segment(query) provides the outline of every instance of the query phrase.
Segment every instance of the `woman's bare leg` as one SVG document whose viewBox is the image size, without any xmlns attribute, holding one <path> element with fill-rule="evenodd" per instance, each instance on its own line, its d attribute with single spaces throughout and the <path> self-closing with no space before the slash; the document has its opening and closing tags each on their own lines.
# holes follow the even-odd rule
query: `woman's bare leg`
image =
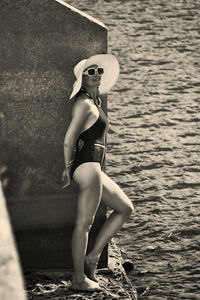
<svg viewBox="0 0 200 300">
<path fill-rule="evenodd" d="M 78 282 L 82 281 L 85 277 L 84 271 L 84 267 L 85 255 L 88 243 L 88 234 L 94 219 L 97 210 L 100 202 L 102 191 L 102 186 L 101 171 L 100 167 L 98 163 L 84 163 L 75 170 L 73 178 L 79 186 L 79 194 L 77 206 L 77 215 L 74 229 L 72 239 L 72 253 L 74 268 L 74 281 Z"/>
<path fill-rule="evenodd" d="M 109 207 L 114 210 L 111 214 L 107 219 L 101 229 L 98 235 L 94 246 L 92 250 L 88 255 L 89 259 L 93 264 L 91 263 L 90 268 L 90 278 L 95 280 L 95 274 L 97 266 L 93 263 L 98 262 L 98 261 L 102 251 L 105 246 L 108 242 L 121 228 L 124 223 L 130 216 L 133 210 L 133 206 L 130 200 L 116 183 L 104 173 L 102 171 L 102 182 L 103 186 L 102 197 L 102 201 Z"/>
</svg>

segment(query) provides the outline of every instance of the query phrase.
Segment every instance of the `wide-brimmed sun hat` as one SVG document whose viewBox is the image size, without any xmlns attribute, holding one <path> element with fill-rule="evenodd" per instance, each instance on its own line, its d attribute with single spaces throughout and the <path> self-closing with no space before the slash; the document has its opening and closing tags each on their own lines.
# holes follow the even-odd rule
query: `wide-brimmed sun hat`
<svg viewBox="0 0 200 300">
<path fill-rule="evenodd" d="M 101 76 L 101 82 L 99 88 L 99 94 L 104 94 L 108 92 L 115 84 L 118 79 L 120 71 L 119 63 L 117 59 L 114 55 L 108 54 L 100 54 L 92 56 L 90 58 L 81 60 L 74 68 L 74 74 L 76 78 L 76 79 L 73 86 L 73 90 L 71 94 L 69 99 L 71 99 L 79 92 L 82 85 L 82 77 L 83 71 L 87 69 L 88 67 L 92 65 L 96 65 L 104 69 L 104 73 Z"/>
</svg>

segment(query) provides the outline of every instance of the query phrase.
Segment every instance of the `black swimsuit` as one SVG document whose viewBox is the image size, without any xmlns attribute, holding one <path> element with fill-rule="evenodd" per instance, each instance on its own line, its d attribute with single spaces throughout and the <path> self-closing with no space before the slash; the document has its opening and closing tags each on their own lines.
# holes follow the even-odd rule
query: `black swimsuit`
<svg viewBox="0 0 200 300">
<path fill-rule="evenodd" d="M 96 122 L 90 127 L 81 134 L 78 139 L 76 145 L 76 150 L 74 160 L 71 169 L 70 174 L 72 179 L 75 170 L 78 166 L 86 162 L 99 162 L 102 169 L 105 160 L 106 144 L 106 140 L 108 128 L 108 123 L 107 118 L 101 107 L 97 106 L 99 112 L 99 116 Z M 80 141 L 84 142 L 82 148 L 81 145 Z"/>
</svg>

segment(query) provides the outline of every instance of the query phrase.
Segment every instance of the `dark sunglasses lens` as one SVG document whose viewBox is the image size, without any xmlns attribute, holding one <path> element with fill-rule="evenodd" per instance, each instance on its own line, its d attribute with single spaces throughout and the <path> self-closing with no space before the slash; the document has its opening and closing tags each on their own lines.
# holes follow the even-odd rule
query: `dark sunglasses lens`
<svg viewBox="0 0 200 300">
<path fill-rule="evenodd" d="M 98 74 L 100 75 L 104 73 L 104 69 L 102 68 L 98 68 Z"/>
<path fill-rule="evenodd" d="M 91 76 L 95 74 L 95 69 L 93 68 L 89 69 L 88 70 L 88 74 Z"/>
</svg>

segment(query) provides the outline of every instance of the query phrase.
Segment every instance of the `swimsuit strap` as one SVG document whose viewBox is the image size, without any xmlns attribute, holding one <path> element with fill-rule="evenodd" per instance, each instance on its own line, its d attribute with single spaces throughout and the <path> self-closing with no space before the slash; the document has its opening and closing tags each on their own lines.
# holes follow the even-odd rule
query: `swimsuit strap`
<svg viewBox="0 0 200 300">
<path fill-rule="evenodd" d="M 83 89 L 81 87 L 81 91 L 87 96 L 94 101 L 95 105 L 98 105 L 96 106 L 101 107 L 101 101 L 100 97 L 97 97 L 97 99 L 93 99 L 92 96 Z M 96 100 L 98 100 L 98 103 L 96 103 Z"/>
</svg>

